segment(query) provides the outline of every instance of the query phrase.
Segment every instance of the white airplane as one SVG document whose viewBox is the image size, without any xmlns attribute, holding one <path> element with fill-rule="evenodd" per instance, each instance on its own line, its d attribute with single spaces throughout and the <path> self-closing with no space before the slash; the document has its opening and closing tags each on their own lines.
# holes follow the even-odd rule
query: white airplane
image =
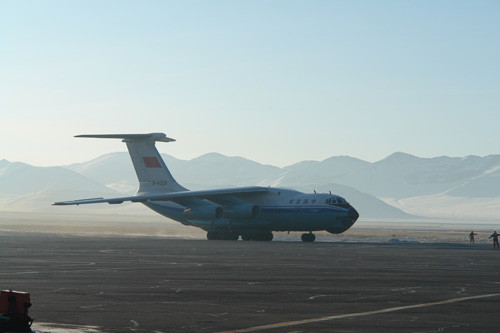
<svg viewBox="0 0 500 333">
<path fill-rule="evenodd" d="M 148 134 L 121 134 L 79 135 L 75 137 L 123 139 L 127 146 L 140 183 L 137 193 L 132 196 L 105 199 L 97 198 L 57 202 L 53 205 L 74 205 L 98 203 L 120 204 L 126 201 L 139 202 L 160 214 L 188 226 L 195 226 L 207 231 L 207 240 L 237 240 L 240 236 L 244 240 L 269 241 L 273 239 L 273 231 L 298 231 L 307 232 L 302 235 L 303 242 L 313 242 L 316 236 L 311 232 L 324 230 L 336 234 L 346 231 L 355 223 L 359 216 L 358 212 L 342 197 L 330 194 L 308 194 L 288 189 L 255 186 L 223 189 L 190 191 L 178 184 L 168 169 L 155 146 L 155 142 L 169 142 L 176 141 L 161 133 L 152 133 Z"/>
</svg>

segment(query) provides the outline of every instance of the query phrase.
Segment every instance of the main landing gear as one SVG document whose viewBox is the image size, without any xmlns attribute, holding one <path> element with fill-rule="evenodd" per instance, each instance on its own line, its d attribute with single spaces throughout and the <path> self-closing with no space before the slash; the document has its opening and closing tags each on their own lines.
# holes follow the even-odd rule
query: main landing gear
<svg viewBox="0 0 500 333">
<path fill-rule="evenodd" d="M 238 240 L 239 236 L 241 236 L 237 233 L 228 231 L 210 231 L 208 232 L 207 233 L 207 239 L 210 240 Z"/>
<path fill-rule="evenodd" d="M 240 234 L 233 231 L 224 231 L 218 230 L 220 231 L 207 231 L 207 240 L 231 240 L 235 241 L 239 239 Z M 242 241 L 272 241 L 273 237 L 273 233 L 269 231 L 261 231 L 263 232 L 241 234 Z M 302 234 L 301 238 L 303 242 L 315 242 L 316 236 L 311 232 Z"/>
<path fill-rule="evenodd" d="M 222 231 L 207 231 L 207 240 L 238 240 L 240 235 L 236 232 Z M 272 241 L 273 237 L 272 232 L 268 231 L 263 231 L 261 232 L 254 232 L 241 235 L 242 240 L 247 241 Z"/>
<path fill-rule="evenodd" d="M 314 242 L 316 237 L 315 236 L 315 235 L 312 232 L 308 233 L 302 234 L 301 238 L 303 242 Z"/>
<path fill-rule="evenodd" d="M 242 240 L 247 241 L 272 241 L 273 237 L 273 236 L 272 232 L 268 231 L 265 231 L 254 234 L 248 234 L 242 235 Z"/>
</svg>

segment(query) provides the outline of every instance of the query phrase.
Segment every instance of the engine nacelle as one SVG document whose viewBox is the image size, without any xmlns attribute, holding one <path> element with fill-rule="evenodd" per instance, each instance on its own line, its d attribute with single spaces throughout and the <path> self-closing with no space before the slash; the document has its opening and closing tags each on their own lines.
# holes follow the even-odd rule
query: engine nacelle
<svg viewBox="0 0 500 333">
<path fill-rule="evenodd" d="M 229 218 L 251 218 L 258 217 L 260 214 L 260 207 L 256 205 L 250 204 L 240 204 L 236 205 L 233 205 L 225 207 L 224 212 L 224 217 Z"/>
<path fill-rule="evenodd" d="M 188 220 L 216 220 L 222 218 L 224 214 L 224 210 L 221 206 L 209 205 L 205 205 L 201 206 L 196 206 L 185 209 L 183 213 L 184 217 Z"/>
</svg>

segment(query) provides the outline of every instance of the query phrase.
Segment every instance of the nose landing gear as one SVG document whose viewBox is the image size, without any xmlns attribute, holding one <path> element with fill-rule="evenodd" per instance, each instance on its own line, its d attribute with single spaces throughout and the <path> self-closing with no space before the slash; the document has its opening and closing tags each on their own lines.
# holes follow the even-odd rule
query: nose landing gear
<svg viewBox="0 0 500 333">
<path fill-rule="evenodd" d="M 308 233 L 302 234 L 301 238 L 303 242 L 314 242 L 316 237 L 315 236 L 315 235 L 312 232 Z"/>
</svg>

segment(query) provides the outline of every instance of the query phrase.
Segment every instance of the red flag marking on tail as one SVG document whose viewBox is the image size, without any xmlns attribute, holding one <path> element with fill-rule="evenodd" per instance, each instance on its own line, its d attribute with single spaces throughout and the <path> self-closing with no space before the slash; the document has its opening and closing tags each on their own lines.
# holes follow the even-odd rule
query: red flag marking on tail
<svg viewBox="0 0 500 333">
<path fill-rule="evenodd" d="M 161 168 L 161 166 L 157 158 L 155 157 L 143 157 L 143 160 L 147 168 Z"/>
</svg>

